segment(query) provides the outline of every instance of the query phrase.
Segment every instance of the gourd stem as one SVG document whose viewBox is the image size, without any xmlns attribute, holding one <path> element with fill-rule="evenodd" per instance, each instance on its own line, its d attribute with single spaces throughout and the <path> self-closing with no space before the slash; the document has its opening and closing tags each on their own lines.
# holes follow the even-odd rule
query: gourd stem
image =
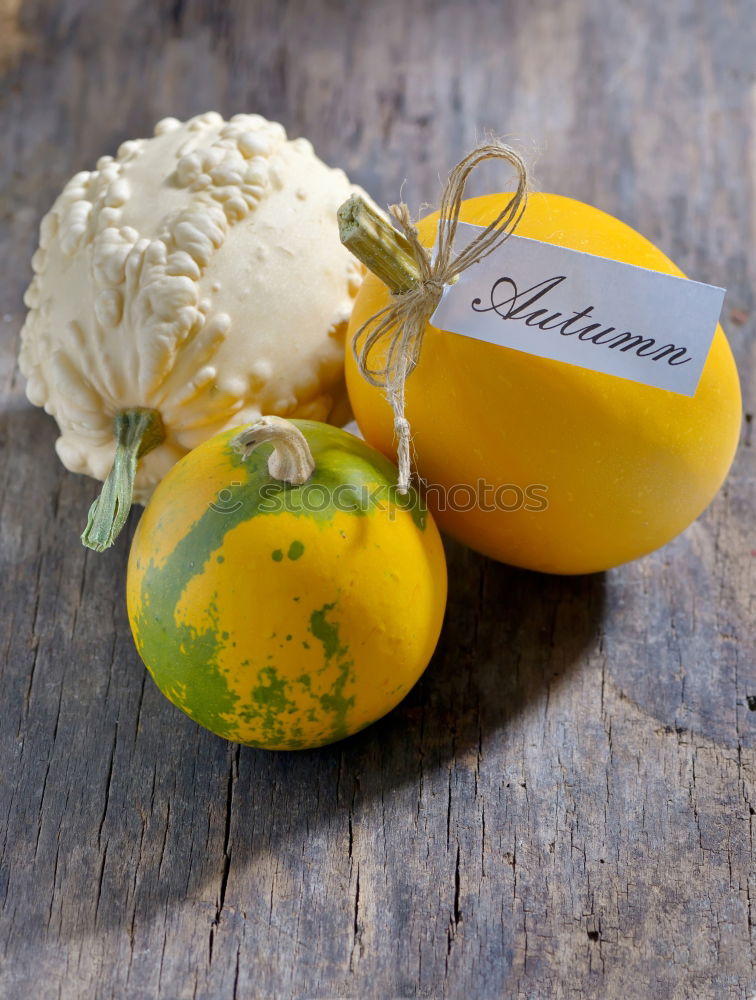
<svg viewBox="0 0 756 1000">
<path fill-rule="evenodd" d="M 264 416 L 232 439 L 231 445 L 246 459 L 259 445 L 270 442 L 274 446 L 268 460 L 268 472 L 272 478 L 295 485 L 301 485 L 309 479 L 315 467 L 314 459 L 306 439 L 302 433 L 292 422 L 276 416 Z"/>
<path fill-rule="evenodd" d="M 165 440 L 165 429 L 159 413 L 153 409 L 136 407 L 118 412 L 114 418 L 114 432 L 116 447 L 113 465 L 99 495 L 90 508 L 86 527 L 80 538 L 84 545 L 96 551 L 103 551 L 112 545 L 126 522 L 132 502 L 134 483 L 139 459 Z"/>
<path fill-rule="evenodd" d="M 418 284 L 422 278 L 406 238 L 394 228 L 386 217 L 359 195 L 352 195 L 337 211 L 341 243 L 395 294 L 406 292 Z"/>
</svg>

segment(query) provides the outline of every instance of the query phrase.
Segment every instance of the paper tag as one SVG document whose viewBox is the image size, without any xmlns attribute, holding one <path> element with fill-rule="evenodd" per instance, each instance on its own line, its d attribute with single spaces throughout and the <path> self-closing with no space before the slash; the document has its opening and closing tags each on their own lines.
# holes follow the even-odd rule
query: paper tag
<svg viewBox="0 0 756 1000">
<path fill-rule="evenodd" d="M 456 283 L 447 286 L 430 322 L 435 326 L 465 336 L 690 396 L 695 393 L 721 311 L 724 289 L 527 238 L 512 235 L 492 254 L 463 272 Z M 455 245 L 459 250 L 483 231 L 482 227 L 459 223 Z"/>
</svg>

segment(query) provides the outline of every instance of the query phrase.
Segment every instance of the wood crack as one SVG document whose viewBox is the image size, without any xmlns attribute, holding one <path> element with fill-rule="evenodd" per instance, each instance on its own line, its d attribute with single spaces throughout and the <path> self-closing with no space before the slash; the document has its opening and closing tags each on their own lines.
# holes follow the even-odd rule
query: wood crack
<svg viewBox="0 0 756 1000">
<path fill-rule="evenodd" d="M 230 763 L 227 782 L 222 869 L 215 914 L 209 932 L 209 949 L 208 966 L 212 965 L 215 933 L 220 923 L 224 906 L 231 863 L 231 848 L 230 841 L 234 791 L 235 783 L 238 778 L 239 761 L 241 748 L 237 745 L 234 751 L 234 755 Z"/>
<path fill-rule="evenodd" d="M 356 959 L 358 959 L 362 956 L 363 950 L 362 942 L 363 928 L 360 919 L 360 866 L 358 862 L 356 874 L 356 881 L 354 897 L 353 920 L 353 936 L 350 954 L 349 966 L 350 972 L 354 969 Z"/>
</svg>

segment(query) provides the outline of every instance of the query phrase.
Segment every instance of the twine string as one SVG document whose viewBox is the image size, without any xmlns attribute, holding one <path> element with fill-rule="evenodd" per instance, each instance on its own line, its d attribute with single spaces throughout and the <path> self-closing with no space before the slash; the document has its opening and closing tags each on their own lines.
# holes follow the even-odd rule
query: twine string
<svg viewBox="0 0 756 1000">
<path fill-rule="evenodd" d="M 516 228 L 526 207 L 528 184 L 527 169 L 523 160 L 515 150 L 496 139 L 489 139 L 475 148 L 456 165 L 449 175 L 441 200 L 436 257 L 432 260 L 430 251 L 422 245 L 406 204 L 400 203 L 389 207 L 390 215 L 407 240 L 420 275 L 418 283 L 407 291 L 392 294 L 392 303 L 371 316 L 356 332 L 352 346 L 361 375 L 372 385 L 383 389 L 393 412 L 399 472 L 398 491 L 407 494 L 411 475 L 411 427 L 405 415 L 405 382 L 418 364 L 426 324 L 441 299 L 445 286 L 454 282 L 461 273 L 496 250 Z M 497 217 L 480 233 L 454 256 L 454 246 L 465 189 L 470 175 L 477 166 L 490 159 L 504 160 L 513 167 L 517 176 L 516 190 Z M 371 357 L 376 350 L 381 360 L 373 367 Z"/>
</svg>

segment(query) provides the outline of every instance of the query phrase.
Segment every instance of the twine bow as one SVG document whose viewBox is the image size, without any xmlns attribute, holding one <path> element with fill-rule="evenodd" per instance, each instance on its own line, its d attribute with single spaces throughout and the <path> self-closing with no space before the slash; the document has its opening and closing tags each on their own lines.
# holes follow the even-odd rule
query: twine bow
<svg viewBox="0 0 756 1000">
<path fill-rule="evenodd" d="M 405 414 L 405 383 L 419 360 L 426 323 L 439 303 L 445 286 L 454 282 L 461 273 L 497 249 L 516 228 L 527 204 L 528 170 L 519 154 L 500 141 L 493 139 L 481 144 L 464 157 L 450 173 L 441 201 L 436 255 L 433 260 L 428 249 L 421 244 L 407 205 L 403 203 L 390 206 L 390 214 L 405 237 L 419 273 L 419 281 L 408 290 L 392 294 L 392 303 L 372 315 L 355 333 L 352 349 L 361 374 L 372 385 L 384 389 L 394 415 L 394 429 L 398 442 L 399 492 L 406 495 L 411 475 L 410 443 L 411 429 Z M 500 159 L 509 163 L 517 173 L 517 189 L 497 218 L 453 257 L 454 243 L 466 184 L 472 171 L 483 162 L 491 159 Z M 378 347 L 382 351 L 382 362 L 375 367 L 371 367 L 370 356 Z"/>
</svg>

